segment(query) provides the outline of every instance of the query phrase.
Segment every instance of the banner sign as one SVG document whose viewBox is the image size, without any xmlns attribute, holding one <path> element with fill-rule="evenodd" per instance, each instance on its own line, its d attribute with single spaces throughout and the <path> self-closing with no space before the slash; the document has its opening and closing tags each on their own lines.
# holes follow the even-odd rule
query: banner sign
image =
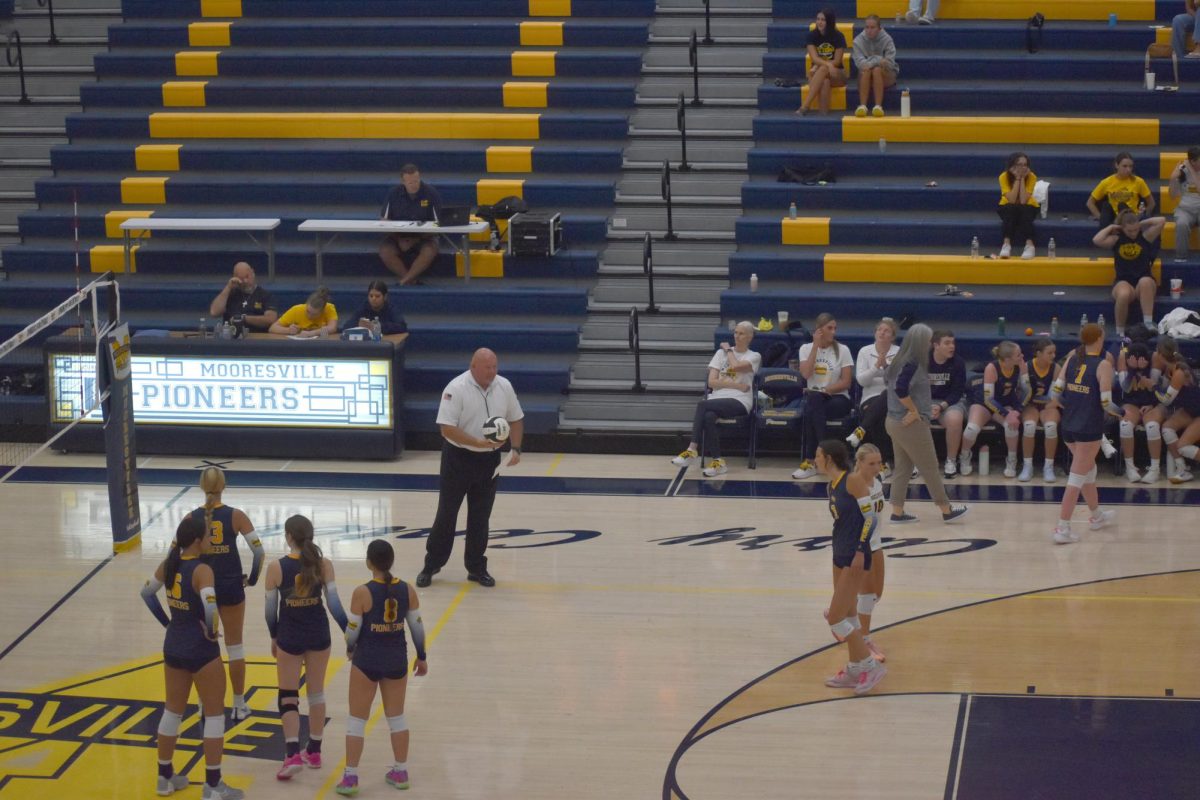
<svg viewBox="0 0 1200 800">
<path fill-rule="evenodd" d="M 132 395 L 130 334 L 127 324 L 121 324 L 103 337 L 99 346 L 102 351 L 97 376 L 102 399 L 104 433 L 112 533 L 116 552 L 126 549 L 137 542 L 141 528 L 137 473 L 133 401 Z"/>
</svg>

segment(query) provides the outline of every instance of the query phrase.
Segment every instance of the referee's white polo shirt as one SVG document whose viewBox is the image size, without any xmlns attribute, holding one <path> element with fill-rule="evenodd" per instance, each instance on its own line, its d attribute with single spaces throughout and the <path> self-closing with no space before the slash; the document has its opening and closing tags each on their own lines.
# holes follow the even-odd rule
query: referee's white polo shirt
<svg viewBox="0 0 1200 800">
<path fill-rule="evenodd" d="M 483 423 L 493 416 L 501 416 L 511 423 L 523 419 L 524 414 L 511 383 L 504 377 L 497 375 L 485 391 L 467 370 L 456 377 L 446 386 L 442 396 L 436 421 L 438 425 L 456 426 L 472 437 L 483 438 Z M 491 448 L 467 447 L 450 442 L 454 446 L 477 452 L 491 452 Z"/>
</svg>

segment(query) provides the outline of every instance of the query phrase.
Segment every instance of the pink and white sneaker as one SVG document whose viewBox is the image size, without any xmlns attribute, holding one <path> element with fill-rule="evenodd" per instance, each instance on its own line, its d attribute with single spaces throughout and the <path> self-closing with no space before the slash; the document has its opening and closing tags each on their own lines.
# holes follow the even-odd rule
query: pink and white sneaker
<svg viewBox="0 0 1200 800">
<path fill-rule="evenodd" d="M 877 663 L 874 667 L 868 670 L 861 672 L 857 677 L 857 682 L 854 688 L 855 695 L 862 695 L 868 692 L 886 675 L 887 669 L 883 664 Z"/>
<path fill-rule="evenodd" d="M 886 661 L 886 656 L 872 640 L 866 638 L 865 643 L 869 651 L 876 661 L 881 663 Z"/>
<path fill-rule="evenodd" d="M 391 786 L 398 789 L 408 789 L 410 785 L 407 770 L 398 770 L 394 768 L 389 770 L 385 777 L 386 782 Z"/>
<path fill-rule="evenodd" d="M 321 752 L 309 752 L 306 750 L 301 752 L 301 759 L 307 767 L 314 769 L 319 769 L 322 765 Z"/>
<path fill-rule="evenodd" d="M 859 680 L 858 676 L 850 674 L 846 669 L 839 670 L 839 672 L 825 680 L 825 686 L 832 688 L 855 688 Z"/>
<path fill-rule="evenodd" d="M 295 775 L 302 771 L 304 764 L 301 756 L 298 752 L 296 755 L 286 757 L 280 770 L 278 771 L 276 776 L 278 780 L 283 781 L 289 780 Z"/>
</svg>

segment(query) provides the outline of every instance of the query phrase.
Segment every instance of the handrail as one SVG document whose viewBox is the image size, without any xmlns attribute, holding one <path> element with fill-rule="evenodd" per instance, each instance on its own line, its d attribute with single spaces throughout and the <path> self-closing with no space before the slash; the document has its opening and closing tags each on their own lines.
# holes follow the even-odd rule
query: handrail
<svg viewBox="0 0 1200 800">
<path fill-rule="evenodd" d="M 652 247 L 652 237 L 651 232 L 647 231 L 644 238 L 643 255 L 643 270 L 647 277 L 648 283 L 648 305 L 646 309 L 646 313 L 657 313 L 659 310 L 654 301 L 654 285 Z"/>
<path fill-rule="evenodd" d="M 662 199 L 666 202 L 667 218 L 667 229 L 664 239 L 668 241 L 675 241 L 677 237 L 673 230 L 673 215 L 671 185 L 671 170 L 669 160 L 664 159 L 662 168 L 661 187 L 661 193 Z"/>
<path fill-rule="evenodd" d="M 646 391 L 646 386 L 641 382 L 640 365 L 640 344 L 639 317 L 637 307 L 630 308 L 629 331 L 629 346 L 634 355 L 635 381 L 632 387 L 632 391 L 639 393 Z"/>
<path fill-rule="evenodd" d="M 710 45 L 714 43 L 711 33 L 711 17 L 710 0 L 704 0 L 705 18 L 705 35 L 703 40 L 703 44 Z"/>
<path fill-rule="evenodd" d="M 691 66 L 693 71 L 693 82 L 694 88 L 692 105 L 698 106 L 704 104 L 700 97 L 699 86 L 698 53 L 697 33 L 694 29 L 691 34 L 689 45 L 689 66 Z"/>
<path fill-rule="evenodd" d="M 686 118 L 685 105 L 683 92 L 679 93 L 677 108 L 677 128 L 681 136 L 681 161 L 678 168 L 681 171 L 689 171 L 692 167 L 688 164 L 686 147 L 687 143 Z"/>
<path fill-rule="evenodd" d="M 48 44 L 53 45 L 57 45 L 61 43 L 56 34 L 55 27 L 55 17 L 53 5 L 53 0 L 37 0 L 38 5 L 44 7 L 48 7 L 49 27 L 50 31 L 49 35 Z"/>
<path fill-rule="evenodd" d="M 7 65 L 18 67 L 21 96 L 19 102 L 23 104 L 31 104 L 26 88 L 25 71 L 21 38 L 19 32 L 14 29 L 8 34 L 6 45 L 6 57 Z M 16 59 L 13 58 L 13 45 L 15 41 L 16 47 Z"/>
</svg>

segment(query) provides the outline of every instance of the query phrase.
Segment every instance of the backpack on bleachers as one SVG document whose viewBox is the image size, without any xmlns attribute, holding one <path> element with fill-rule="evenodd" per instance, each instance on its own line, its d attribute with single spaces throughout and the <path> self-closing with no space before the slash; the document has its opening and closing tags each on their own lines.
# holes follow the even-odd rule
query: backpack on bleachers
<svg viewBox="0 0 1200 800">
<path fill-rule="evenodd" d="M 509 220 L 513 215 L 528 212 L 528 205 L 523 198 L 515 196 L 507 196 L 490 205 L 482 205 L 477 208 L 475 213 L 481 219 L 489 223 L 491 230 L 491 246 L 493 250 L 499 250 L 502 237 L 498 224 L 498 220 Z"/>
<path fill-rule="evenodd" d="M 799 167 L 783 166 L 779 172 L 778 182 L 792 182 L 807 185 L 816 185 L 820 183 L 836 183 L 836 173 L 831 165 L 817 166 L 804 165 Z"/>
</svg>

